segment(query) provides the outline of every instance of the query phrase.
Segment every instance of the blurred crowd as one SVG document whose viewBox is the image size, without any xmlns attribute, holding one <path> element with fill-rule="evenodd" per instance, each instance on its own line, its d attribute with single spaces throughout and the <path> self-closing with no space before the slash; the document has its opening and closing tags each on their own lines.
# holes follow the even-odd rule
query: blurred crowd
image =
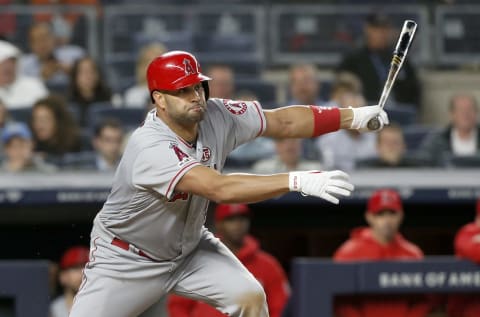
<svg viewBox="0 0 480 317">
<path fill-rule="evenodd" d="M 12 173 L 35 171 L 49 173 L 61 170 L 92 170 L 110 172 L 115 169 L 130 132 L 141 123 L 145 114 L 152 107 L 145 79 L 145 70 L 150 61 L 169 49 L 160 43 L 149 43 L 138 50 L 138 58 L 135 67 L 136 83 L 115 94 L 103 74 L 99 62 L 90 56 L 85 48 L 69 43 L 65 36 L 54 31 L 53 21 L 33 21 L 28 31 L 28 50 L 22 53 L 15 44 L 0 39 L 0 158 L 2 171 Z M 461 91 L 451 96 L 449 109 L 450 123 L 443 127 L 430 127 L 419 124 L 417 116 L 422 88 L 415 68 L 407 61 L 393 89 L 387 108 L 392 124 L 379 133 L 359 133 L 355 131 L 342 131 L 325 135 L 315 139 L 293 140 L 273 140 L 261 138 L 234 151 L 227 160 L 226 167 L 252 169 L 259 174 L 304 169 L 340 169 L 348 171 L 365 168 L 480 167 L 480 144 L 478 124 L 478 103 L 473 95 Z M 346 54 L 336 69 L 333 82 L 324 83 L 319 80 L 317 66 L 313 64 L 294 64 L 288 70 L 288 104 L 320 105 L 334 107 L 356 107 L 375 103 L 386 79 L 391 58 L 393 29 L 389 18 L 381 13 L 374 13 L 367 17 L 364 24 L 364 45 Z M 210 96 L 224 99 L 262 100 L 257 93 L 262 93 L 261 87 L 255 90 L 238 89 L 235 68 L 219 61 L 205 66 L 207 75 L 213 78 L 210 87 Z M 267 109 L 277 107 L 273 100 L 262 105 Z"/>
<path fill-rule="evenodd" d="M 160 43 L 150 43 L 140 49 L 135 69 L 136 83 L 119 93 L 113 93 L 97 61 L 89 56 L 85 48 L 68 43 L 55 33 L 51 23 L 42 21 L 31 24 L 28 34 L 28 51 L 22 53 L 13 42 L 0 41 L 0 120 L 1 138 L 0 155 L 3 172 L 78 170 L 114 171 L 129 133 L 140 124 L 144 115 L 151 107 L 148 90 L 145 81 L 145 70 L 150 61 L 168 49 Z M 450 97 L 450 124 L 445 127 L 429 127 L 418 124 L 417 118 L 421 89 L 415 68 L 407 62 L 393 89 L 388 108 L 392 124 L 381 132 L 360 134 L 354 131 L 342 131 L 313 139 L 280 141 L 261 138 L 236 150 L 227 161 L 227 167 L 248 168 L 260 173 L 266 173 L 304 169 L 341 169 L 349 171 L 364 168 L 439 167 L 480 167 L 480 147 L 478 123 L 478 104 L 474 96 L 460 91 Z M 364 27 L 364 46 L 346 55 L 337 67 L 334 81 L 326 85 L 319 80 L 317 66 L 312 64 L 295 64 L 289 68 L 288 90 L 289 104 L 321 105 L 333 107 L 357 107 L 374 103 L 382 87 L 388 72 L 392 48 L 390 19 L 383 14 L 372 14 L 367 17 Z M 254 91 L 237 89 L 235 69 L 226 64 L 219 63 L 207 65 L 206 73 L 212 78 L 210 95 L 217 98 L 250 100 L 259 99 Z M 275 104 L 263 104 L 264 108 L 275 108 Z"/>
</svg>

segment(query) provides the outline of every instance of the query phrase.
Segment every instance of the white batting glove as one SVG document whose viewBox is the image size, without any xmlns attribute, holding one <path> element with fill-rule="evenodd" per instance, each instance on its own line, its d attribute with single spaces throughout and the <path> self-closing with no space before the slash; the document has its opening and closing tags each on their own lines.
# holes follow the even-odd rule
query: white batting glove
<svg viewBox="0 0 480 317">
<path fill-rule="evenodd" d="M 355 187 L 349 182 L 349 175 L 344 172 L 339 170 L 323 172 L 314 170 L 315 171 L 305 171 L 289 172 L 289 187 L 290 191 L 295 191 L 300 192 L 304 195 L 309 195 L 319 197 L 335 204 L 339 203 L 337 196 L 349 196 Z"/>
<path fill-rule="evenodd" d="M 353 112 L 353 118 L 350 129 L 354 129 L 362 131 L 369 131 L 367 125 L 369 121 L 373 118 L 377 117 L 380 123 L 380 127 L 375 131 L 381 130 L 384 125 L 389 125 L 389 119 L 387 114 L 378 104 L 373 106 L 367 106 L 355 108 L 349 107 Z"/>
</svg>

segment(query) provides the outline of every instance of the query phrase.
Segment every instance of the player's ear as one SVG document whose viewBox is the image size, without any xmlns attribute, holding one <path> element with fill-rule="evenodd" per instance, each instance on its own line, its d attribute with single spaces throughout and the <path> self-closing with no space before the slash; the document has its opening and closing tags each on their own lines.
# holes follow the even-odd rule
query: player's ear
<svg viewBox="0 0 480 317">
<path fill-rule="evenodd" d="M 371 225 L 373 221 L 373 217 L 374 217 L 372 213 L 369 213 L 368 211 L 366 212 L 365 213 L 365 219 L 368 225 Z"/>
<path fill-rule="evenodd" d="M 165 108 L 165 95 L 158 91 L 153 91 L 152 94 L 152 98 L 154 102 L 155 105 L 160 107 L 160 108 L 164 110 Z"/>
</svg>

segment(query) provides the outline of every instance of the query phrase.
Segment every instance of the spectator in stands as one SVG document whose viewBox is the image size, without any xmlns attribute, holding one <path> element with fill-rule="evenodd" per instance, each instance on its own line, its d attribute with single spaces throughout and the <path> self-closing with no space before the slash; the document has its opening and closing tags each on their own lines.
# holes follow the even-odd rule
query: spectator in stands
<svg viewBox="0 0 480 317">
<path fill-rule="evenodd" d="M 471 95 L 462 93 L 453 96 L 450 101 L 449 112 L 450 110 L 450 123 L 443 131 L 433 134 L 425 140 L 420 149 L 421 155 L 428 159 L 436 165 L 443 165 L 452 157 L 472 157 L 480 155 L 480 128 L 478 122 L 478 116 L 479 108 L 475 97 Z"/>
<path fill-rule="evenodd" d="M 59 281 L 63 289 L 63 295 L 60 296 L 53 301 L 50 306 L 50 317 L 69 317 L 69 312 L 73 304 L 74 297 L 78 291 L 82 282 L 83 270 L 84 267 L 89 260 L 89 248 L 82 246 L 76 246 L 65 251 L 60 261 L 60 268 Z"/>
<path fill-rule="evenodd" d="M 53 85 L 58 86 L 67 87 L 69 78 L 68 75 L 68 65 L 57 56 L 55 48 L 56 48 L 55 38 L 51 26 L 47 23 L 36 23 L 31 26 L 29 32 L 29 45 L 32 53 L 23 56 L 19 61 L 19 65 L 20 73 L 27 76 L 35 77 L 44 81 L 49 86 Z"/>
<path fill-rule="evenodd" d="M 146 80 L 146 70 L 150 62 L 157 57 L 167 51 L 166 47 L 164 45 L 157 43 L 153 43 L 143 47 L 140 51 L 137 61 L 135 70 L 136 78 L 136 84 L 126 90 L 124 99 L 124 103 L 126 107 L 145 108 L 151 104 L 150 96 Z"/>
<path fill-rule="evenodd" d="M 81 150 L 81 143 L 79 130 L 71 114 L 67 109 L 63 100 L 57 97 L 51 96 L 37 101 L 33 107 L 31 118 L 31 125 L 35 142 L 35 152 L 39 153 L 49 161 L 56 162 L 61 159 L 64 154 L 68 152 L 77 152 Z"/>
<path fill-rule="evenodd" d="M 312 64 L 296 64 L 291 67 L 289 71 L 289 89 L 292 99 L 289 104 L 310 105 L 322 105 L 323 101 L 319 99 L 320 83 L 317 77 L 317 68 Z"/>
<path fill-rule="evenodd" d="M 454 245 L 455 249 L 455 253 L 458 257 L 472 261 L 480 265 L 480 198 L 478 198 L 476 206 L 476 217 L 474 221 L 462 227 L 458 232 L 456 236 Z M 480 316 L 480 295 L 476 294 L 465 294 L 463 295 L 451 295 L 448 300 L 447 311 L 449 317 L 473 317 Z"/>
<path fill-rule="evenodd" d="M 268 306 L 269 313 L 271 317 L 280 317 L 290 293 L 288 282 L 284 272 L 281 266 L 274 257 L 261 250 L 257 241 L 248 234 L 250 223 L 249 217 L 250 211 L 246 205 L 240 204 L 233 204 L 231 205 L 218 205 L 215 211 L 215 222 L 216 234 L 221 240 L 238 258 L 247 269 L 257 278 L 264 288 Z M 170 316 L 175 317 L 226 316 L 207 304 L 172 295 L 169 299 L 168 304 Z"/>
<path fill-rule="evenodd" d="M 90 104 L 98 102 L 110 102 L 112 98 L 112 94 L 110 88 L 107 86 L 106 81 L 101 75 L 99 67 L 93 59 L 89 57 L 85 57 L 76 61 L 71 72 L 70 85 L 70 101 L 76 106 L 80 116 L 80 124 L 84 127 L 87 123 L 87 115 Z"/>
<path fill-rule="evenodd" d="M 5 126 L 9 120 L 8 112 L 2 100 L 0 100 L 0 134 L 1 134 Z M 0 143 L 0 159 L 3 154 L 3 143 Z"/>
<path fill-rule="evenodd" d="M 96 152 L 95 165 L 96 170 L 103 172 L 114 172 L 120 160 L 122 153 L 122 148 L 124 137 L 124 132 L 121 123 L 114 119 L 106 119 L 96 128 L 93 140 L 93 146 Z"/>
<path fill-rule="evenodd" d="M 235 77 L 233 69 L 230 66 L 221 64 L 217 64 L 207 67 L 206 75 L 214 80 L 209 82 L 210 97 L 228 99 L 233 99 L 235 92 Z"/>
<path fill-rule="evenodd" d="M 260 160 L 253 165 L 253 171 L 257 174 L 267 174 L 287 172 L 298 170 L 317 170 L 321 169 L 320 163 L 316 161 L 311 161 L 302 159 L 302 139 L 277 139 L 275 142 L 276 155 L 272 158 Z"/>
<path fill-rule="evenodd" d="M 2 100 L 0 98 L 0 133 L 1 131 L 9 120 L 8 110 Z"/>
<path fill-rule="evenodd" d="M 352 52 L 345 56 L 338 67 L 338 71 L 346 71 L 356 74 L 360 79 L 363 85 L 363 93 L 366 99 L 370 101 L 378 100 L 385 81 L 387 77 L 392 56 L 393 32 L 391 24 L 391 18 L 381 13 L 372 13 L 367 18 L 364 25 L 365 45 L 358 50 Z M 389 99 L 401 103 L 407 103 L 415 106 L 419 106 L 420 98 L 420 84 L 417 78 L 416 71 L 407 60 L 398 76 Z"/>
<path fill-rule="evenodd" d="M 392 123 L 387 126 L 376 134 L 377 140 L 376 148 L 377 150 L 377 158 L 368 159 L 357 162 L 357 167 L 387 168 L 412 167 L 419 166 L 420 164 L 419 160 L 406 155 L 406 146 L 402 129 L 399 125 Z"/>
<path fill-rule="evenodd" d="M 375 133 L 360 133 L 355 130 L 343 130 L 335 133 L 324 135 L 315 140 L 317 150 L 320 154 L 325 169 L 340 169 L 348 171 L 354 169 L 357 161 L 377 156 L 375 147 L 376 139 Z M 360 90 L 361 84 L 352 76 L 340 76 L 335 82 L 332 87 L 330 104 L 333 106 L 344 107 L 358 107 L 364 105 L 365 101 Z"/>
<path fill-rule="evenodd" d="M 0 97 L 6 105 L 8 109 L 30 108 L 35 101 L 46 96 L 48 92 L 44 84 L 39 79 L 23 76 L 17 73 L 17 61 L 21 54 L 21 53 L 15 46 L 8 42 L 0 40 Z"/>
<path fill-rule="evenodd" d="M 42 158 L 34 154 L 32 136 L 30 131 L 27 125 L 23 123 L 10 123 L 2 130 L 2 140 L 4 148 L 5 158 L 1 166 L 0 171 L 9 173 L 32 172 L 40 172 L 49 173 L 55 171 L 55 167 L 44 162 Z"/>
<path fill-rule="evenodd" d="M 400 196 L 396 191 L 388 189 L 382 189 L 374 192 L 368 202 L 365 218 L 370 227 L 366 228 L 358 228 L 352 231 L 351 238 L 343 244 L 334 254 L 334 260 L 340 262 L 362 261 L 403 260 L 407 259 L 416 260 L 423 258 L 423 253 L 417 246 L 403 238 L 399 231 L 403 218 L 403 209 Z M 429 301 L 423 296 L 416 296 L 406 297 L 395 295 L 390 296 L 384 295 L 341 298 L 336 301 L 335 306 L 336 316 L 341 317 L 360 316 L 377 317 L 417 317 L 426 316 L 430 309 Z"/>
</svg>

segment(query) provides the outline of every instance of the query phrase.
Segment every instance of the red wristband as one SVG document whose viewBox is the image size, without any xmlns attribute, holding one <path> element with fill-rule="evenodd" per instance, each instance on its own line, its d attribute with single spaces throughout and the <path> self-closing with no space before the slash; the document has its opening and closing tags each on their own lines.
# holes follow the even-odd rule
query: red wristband
<svg viewBox="0 0 480 317">
<path fill-rule="evenodd" d="M 314 122 L 314 126 L 313 137 L 332 132 L 336 131 L 340 129 L 340 112 L 338 108 L 312 106 L 311 106 L 310 107 L 313 112 Z"/>
</svg>

